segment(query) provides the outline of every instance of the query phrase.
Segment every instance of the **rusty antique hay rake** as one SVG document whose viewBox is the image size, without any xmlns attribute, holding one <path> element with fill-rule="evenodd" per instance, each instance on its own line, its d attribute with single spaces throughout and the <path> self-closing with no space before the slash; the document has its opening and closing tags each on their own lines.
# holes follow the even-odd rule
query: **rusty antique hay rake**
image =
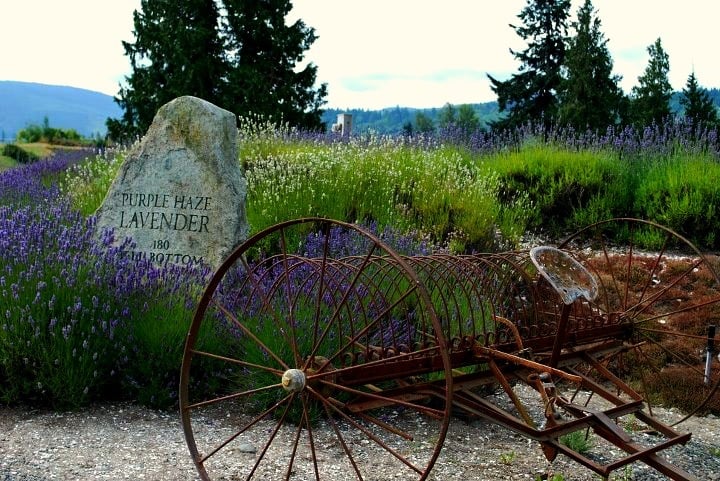
<svg viewBox="0 0 720 481">
<path fill-rule="evenodd" d="M 641 461 L 674 480 L 696 479 L 657 453 L 690 438 L 673 427 L 690 415 L 718 408 L 719 369 L 703 357 L 714 336 L 707 330 L 720 316 L 720 284 L 711 262 L 683 237 L 657 224 L 633 219 L 616 219 L 588 226 L 558 246 L 495 254 L 402 256 L 362 227 L 326 219 L 308 218 L 280 223 L 248 239 L 223 263 L 205 290 L 188 334 L 181 375 L 180 398 L 182 422 L 192 457 L 202 480 L 231 475 L 232 479 L 378 479 L 376 471 L 393 472 L 393 479 L 427 479 L 439 455 L 453 415 L 485 418 L 539 442 L 548 460 L 562 453 L 603 476 L 634 461 Z M 618 458 L 576 452 L 559 439 L 577 431 L 594 433 L 593 438 L 626 453 Z M 683 396 L 683 417 L 660 423 L 652 408 L 679 402 L 671 397 L 679 390 L 690 390 L 695 396 Z M 209 412 L 226 414 L 227 423 L 209 429 L 203 420 Z M 626 235 L 611 245 L 604 239 L 608 226 Z M 637 239 L 656 246 L 652 254 L 637 251 Z M 628 426 L 658 435 L 638 437 Z"/>
</svg>

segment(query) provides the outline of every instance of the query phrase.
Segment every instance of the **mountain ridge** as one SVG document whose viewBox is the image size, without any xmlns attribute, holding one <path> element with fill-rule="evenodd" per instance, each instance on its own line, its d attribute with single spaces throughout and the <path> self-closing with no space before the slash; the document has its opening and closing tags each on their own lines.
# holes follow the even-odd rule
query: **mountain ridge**
<svg viewBox="0 0 720 481">
<path fill-rule="evenodd" d="M 103 93 L 76 87 L 44 84 L 40 83 L 0 80 L 0 143 L 14 140 L 18 131 L 30 125 L 42 125 L 46 116 L 51 127 L 66 129 L 74 129 L 84 137 L 104 136 L 106 132 L 105 122 L 108 117 L 119 118 L 123 112 L 111 96 Z M 371 130 L 380 134 L 391 134 L 400 133 L 407 124 L 414 124 L 417 113 L 422 113 L 436 124 L 443 106 L 432 108 L 418 108 L 397 106 L 376 110 L 358 108 L 348 109 L 327 108 L 323 110 L 322 119 L 328 129 L 337 121 L 337 114 L 346 113 L 353 115 L 353 133 L 363 133 Z M 471 104 L 483 127 L 500 116 L 496 101 Z M 671 100 L 671 110 L 675 113 L 681 112 L 679 101 L 681 93 L 675 92 Z M 720 90 L 713 88 L 707 90 L 716 107 L 720 105 Z"/>
<path fill-rule="evenodd" d="M 109 117 L 119 117 L 123 112 L 114 102 L 113 97 L 102 93 L 77 87 L 53 85 L 31 82 L 0 80 L 0 142 L 14 139 L 18 131 L 30 125 L 41 125 L 46 117 L 51 127 L 76 130 L 83 137 L 92 137 L 98 134 L 104 136 L 106 132 L 105 120 Z"/>
</svg>

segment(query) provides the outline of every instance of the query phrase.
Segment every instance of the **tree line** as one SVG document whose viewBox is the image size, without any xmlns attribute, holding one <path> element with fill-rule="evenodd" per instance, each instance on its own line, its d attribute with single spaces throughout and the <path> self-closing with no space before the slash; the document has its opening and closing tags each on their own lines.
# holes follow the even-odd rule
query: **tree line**
<svg viewBox="0 0 720 481">
<path fill-rule="evenodd" d="M 285 18 L 292 9 L 292 0 L 141 0 L 141 9 L 134 12 L 134 42 L 122 42 L 133 69 L 115 100 L 124 112 L 121 119 L 107 119 L 108 134 L 112 140 L 128 140 L 144 134 L 160 106 L 181 95 L 195 95 L 233 112 L 249 112 L 275 123 L 283 123 L 299 129 L 320 130 L 326 128 L 321 107 L 326 103 L 327 84 L 316 86 L 317 68 L 312 62 L 300 68 L 305 53 L 316 39 L 315 31 L 301 20 L 286 26 Z M 507 129 L 530 123 L 546 126 L 570 126 L 578 130 L 603 130 L 612 125 L 634 125 L 640 127 L 662 123 L 671 117 L 672 88 L 668 80 L 669 58 L 659 37 L 648 49 L 649 63 L 628 96 L 619 87 L 621 77 L 613 72 L 613 64 L 599 18 L 591 0 L 586 0 L 578 10 L 576 20 L 570 23 L 570 0 L 528 0 L 518 17 L 521 23 L 509 26 L 527 43 L 524 49 L 510 52 L 520 64 L 519 71 L 504 81 L 488 75 L 500 114 L 491 119 L 479 118 L 477 109 L 469 105 L 446 105 L 433 116 L 422 110 L 416 112 L 414 121 L 403 124 L 404 133 L 427 132 L 450 125 L 469 131 L 481 128 Z M 693 125 L 718 126 L 718 118 L 713 100 L 692 71 L 679 99 L 684 115 Z"/>
<path fill-rule="evenodd" d="M 601 29 L 602 25 L 591 0 L 586 0 L 577 12 L 577 20 L 570 23 L 570 0 L 529 0 L 518 16 L 521 22 L 518 26 L 510 25 L 527 44 L 523 51 L 509 51 L 520 64 L 519 71 L 506 80 L 500 80 L 488 75 L 492 89 L 497 95 L 499 108 L 506 116 L 492 124 L 497 128 L 511 128 L 529 122 L 545 125 L 567 125 L 579 129 L 604 129 L 611 125 L 623 124 L 641 127 L 662 123 L 671 117 L 670 101 L 673 93 L 668 77 L 670 65 L 660 37 L 647 48 L 649 59 L 647 66 L 628 96 L 618 87 L 621 77 L 613 73 L 613 62 L 607 46 L 608 42 Z M 694 72 L 690 72 L 680 100 L 686 118 L 690 123 L 717 126 L 718 120 L 715 105 L 705 89 L 701 88 Z"/>
<path fill-rule="evenodd" d="M 120 119 L 107 119 L 108 135 L 115 140 L 128 140 L 144 135 L 159 107 L 179 96 L 194 95 L 232 112 L 251 112 L 277 123 L 285 123 L 304 129 L 322 128 L 320 107 L 325 103 L 328 88 L 325 84 L 315 87 L 317 68 L 312 62 L 299 69 L 305 52 L 317 38 L 313 29 L 300 20 L 286 26 L 285 18 L 292 8 L 291 0 L 142 0 L 140 8 L 133 13 L 135 42 L 123 42 L 125 54 L 130 59 L 131 71 L 115 100 L 124 112 Z"/>
</svg>

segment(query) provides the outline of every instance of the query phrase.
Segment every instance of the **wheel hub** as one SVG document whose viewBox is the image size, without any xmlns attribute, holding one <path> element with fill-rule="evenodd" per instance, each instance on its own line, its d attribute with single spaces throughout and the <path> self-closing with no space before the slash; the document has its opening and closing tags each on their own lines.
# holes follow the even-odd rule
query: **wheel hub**
<svg viewBox="0 0 720 481">
<path fill-rule="evenodd" d="M 299 392 L 303 390 L 305 386 L 306 382 L 306 377 L 304 372 L 298 369 L 289 369 L 283 373 L 282 378 L 282 385 L 285 390 L 289 392 Z"/>
</svg>

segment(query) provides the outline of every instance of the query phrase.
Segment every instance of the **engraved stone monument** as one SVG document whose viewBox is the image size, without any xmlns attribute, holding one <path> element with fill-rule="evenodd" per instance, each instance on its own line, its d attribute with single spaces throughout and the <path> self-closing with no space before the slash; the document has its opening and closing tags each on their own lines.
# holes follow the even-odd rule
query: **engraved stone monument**
<svg viewBox="0 0 720 481">
<path fill-rule="evenodd" d="M 129 254 L 136 259 L 147 259 L 158 265 L 174 264 L 185 265 L 203 262 L 214 268 L 241 242 L 246 238 L 248 229 L 245 211 L 246 183 L 238 157 L 236 118 L 234 114 L 196 97 L 184 96 L 171 101 L 159 109 L 145 137 L 129 152 L 102 205 L 96 213 L 98 229 L 113 228 L 115 233 L 115 242 L 119 243 L 127 237 L 132 238 L 137 247 Z"/>
</svg>

